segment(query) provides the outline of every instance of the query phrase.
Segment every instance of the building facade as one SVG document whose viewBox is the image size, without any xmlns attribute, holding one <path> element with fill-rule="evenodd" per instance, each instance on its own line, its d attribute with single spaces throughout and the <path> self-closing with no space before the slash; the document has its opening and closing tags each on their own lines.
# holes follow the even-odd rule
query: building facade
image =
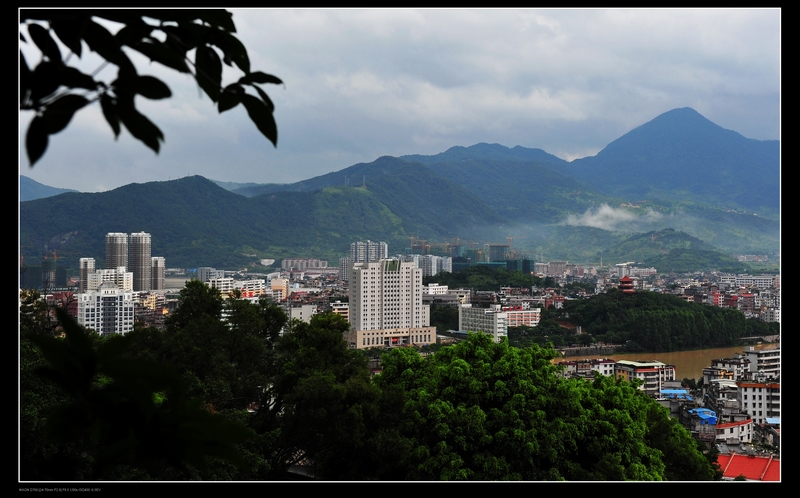
<svg viewBox="0 0 800 498">
<path fill-rule="evenodd" d="M 106 256 L 105 269 L 114 269 L 120 267 L 128 268 L 128 235 L 125 233 L 108 233 L 106 236 Z"/>
<path fill-rule="evenodd" d="M 97 290 L 86 292 L 78 295 L 78 324 L 94 330 L 101 335 L 124 334 L 133 330 L 134 320 L 134 311 L 133 292 L 121 289 L 112 282 L 103 282 Z"/>
<path fill-rule="evenodd" d="M 775 382 L 762 382 L 740 381 L 736 383 L 738 390 L 738 399 L 741 411 L 750 415 L 756 424 L 763 424 L 767 418 L 780 418 L 780 384 Z"/>
<path fill-rule="evenodd" d="M 152 262 L 151 249 L 151 236 L 148 232 L 130 233 L 129 244 L 128 269 L 133 275 L 133 285 L 134 291 L 147 291 L 151 290 L 151 266 Z"/>
<path fill-rule="evenodd" d="M 88 281 L 89 275 L 95 272 L 95 262 L 94 258 L 80 258 L 79 263 L 79 288 L 78 292 L 81 293 L 86 292 L 88 287 Z"/>
<path fill-rule="evenodd" d="M 350 273 L 349 304 L 350 329 L 345 338 L 350 346 L 361 349 L 380 346 L 389 347 L 430 344 L 436 342 L 435 327 L 429 327 L 429 307 L 422 305 L 422 270 L 415 267 L 414 263 L 390 259 L 386 259 L 375 262 L 354 262 Z"/>
<path fill-rule="evenodd" d="M 353 263 L 362 262 L 376 262 L 388 258 L 388 246 L 386 242 L 373 242 L 368 240 L 365 242 L 357 242 L 351 243 L 350 250 L 350 258 Z"/>
<path fill-rule="evenodd" d="M 664 388 L 664 382 L 675 380 L 675 369 L 674 365 L 667 365 L 658 361 L 644 361 L 618 360 L 615 365 L 615 376 L 619 378 L 629 381 L 636 379 L 643 381 L 640 387 L 646 394 L 657 397 Z"/>
<path fill-rule="evenodd" d="M 165 258 L 161 257 L 151 257 L 151 290 L 155 291 L 164 290 L 165 288 Z"/>
<path fill-rule="evenodd" d="M 492 305 L 488 308 L 482 308 L 474 307 L 470 304 L 466 304 L 459 307 L 459 330 L 466 332 L 479 332 L 487 334 L 493 337 L 494 342 L 499 343 L 503 337 L 507 337 L 508 333 L 508 317 L 507 313 L 503 311 L 500 305 Z"/>
</svg>

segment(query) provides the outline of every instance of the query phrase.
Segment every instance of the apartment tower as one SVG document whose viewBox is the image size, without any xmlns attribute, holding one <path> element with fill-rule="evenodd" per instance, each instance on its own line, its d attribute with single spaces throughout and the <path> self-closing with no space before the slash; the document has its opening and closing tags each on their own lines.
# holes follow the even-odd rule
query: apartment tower
<svg viewBox="0 0 800 498">
<path fill-rule="evenodd" d="M 79 263 L 79 293 L 83 293 L 87 291 L 87 287 L 89 275 L 95 273 L 95 262 L 94 258 L 80 258 Z"/>
<path fill-rule="evenodd" d="M 151 236 L 148 232 L 130 233 L 128 270 L 133 274 L 133 291 L 151 291 L 151 266 L 152 262 L 151 251 Z"/>
<path fill-rule="evenodd" d="M 106 260 L 105 269 L 115 269 L 121 266 L 128 268 L 128 235 L 125 233 L 108 233 L 106 236 Z"/>
</svg>

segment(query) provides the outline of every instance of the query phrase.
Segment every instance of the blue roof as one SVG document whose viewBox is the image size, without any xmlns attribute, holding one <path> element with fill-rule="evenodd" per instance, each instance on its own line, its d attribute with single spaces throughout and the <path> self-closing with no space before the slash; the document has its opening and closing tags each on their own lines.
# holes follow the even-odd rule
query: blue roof
<svg viewBox="0 0 800 498">
<path fill-rule="evenodd" d="M 775 418 L 771 417 L 766 417 L 765 420 L 767 424 L 772 424 L 779 425 L 780 423 L 780 419 L 779 417 Z"/>
</svg>

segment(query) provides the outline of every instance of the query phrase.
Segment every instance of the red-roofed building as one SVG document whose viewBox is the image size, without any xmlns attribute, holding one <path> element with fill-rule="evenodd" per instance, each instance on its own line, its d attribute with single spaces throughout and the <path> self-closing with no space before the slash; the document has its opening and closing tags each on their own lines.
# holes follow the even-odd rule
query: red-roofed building
<svg viewBox="0 0 800 498">
<path fill-rule="evenodd" d="M 626 275 L 619 279 L 619 287 L 625 294 L 635 293 L 633 282 L 631 278 Z"/>
<path fill-rule="evenodd" d="M 723 478 L 730 480 L 743 475 L 748 481 L 780 481 L 780 460 L 776 459 L 772 456 L 766 457 L 732 453 L 728 454 L 719 454 L 717 462 L 723 472 Z"/>
<path fill-rule="evenodd" d="M 734 440 L 731 442 L 740 443 L 752 443 L 753 427 L 753 420 L 749 418 L 745 420 L 723 423 L 718 423 L 716 426 L 716 440 L 724 442 Z"/>
</svg>

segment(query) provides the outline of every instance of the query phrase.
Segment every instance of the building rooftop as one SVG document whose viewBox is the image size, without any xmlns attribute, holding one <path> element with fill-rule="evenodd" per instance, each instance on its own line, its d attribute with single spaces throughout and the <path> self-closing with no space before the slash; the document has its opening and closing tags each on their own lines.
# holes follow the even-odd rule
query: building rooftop
<svg viewBox="0 0 800 498">
<path fill-rule="evenodd" d="M 717 461 L 723 472 L 724 477 L 733 479 L 739 476 L 744 476 L 747 480 L 756 481 L 780 481 L 780 461 L 771 456 L 767 457 L 732 453 L 728 454 L 720 454 Z"/>
</svg>

